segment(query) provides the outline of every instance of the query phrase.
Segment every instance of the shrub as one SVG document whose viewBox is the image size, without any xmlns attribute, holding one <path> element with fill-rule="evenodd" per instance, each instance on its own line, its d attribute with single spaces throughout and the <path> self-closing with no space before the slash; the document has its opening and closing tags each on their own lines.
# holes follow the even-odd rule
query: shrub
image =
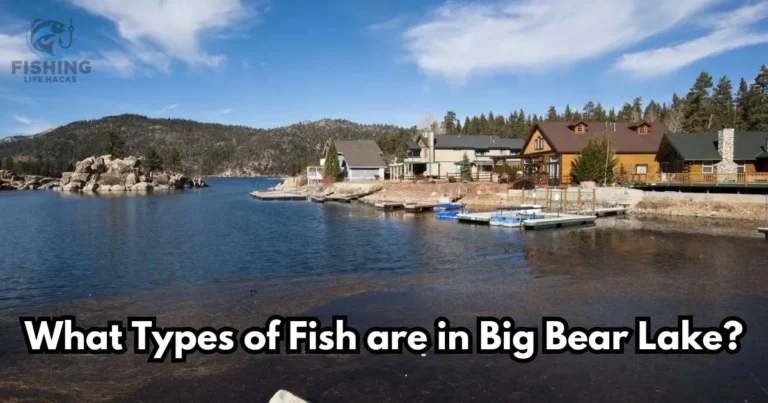
<svg viewBox="0 0 768 403">
<path fill-rule="evenodd" d="M 606 137 L 592 139 L 572 163 L 571 172 L 571 178 L 573 182 L 579 183 L 587 181 L 594 181 L 599 185 L 605 183 L 612 183 L 614 178 L 614 173 L 617 163 L 614 153 L 610 150 L 610 139 Z"/>
</svg>

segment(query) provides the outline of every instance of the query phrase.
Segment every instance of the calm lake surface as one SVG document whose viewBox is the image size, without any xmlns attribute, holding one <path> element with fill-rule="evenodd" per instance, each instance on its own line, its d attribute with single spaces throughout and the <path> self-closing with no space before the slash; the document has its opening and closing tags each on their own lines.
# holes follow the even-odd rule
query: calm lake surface
<svg viewBox="0 0 768 403">
<path fill-rule="evenodd" d="M 52 192 L 0 192 L 0 399 L 45 399 L 53 401 L 266 401 L 280 387 L 314 401 L 547 401 L 768 401 L 768 242 L 754 235 L 754 227 L 725 229 L 723 222 L 694 223 L 664 220 L 604 219 L 594 228 L 530 232 L 436 221 L 433 216 L 380 212 L 368 206 L 256 201 L 247 192 L 276 185 L 277 179 L 210 179 L 211 188 L 148 196 L 102 197 L 69 195 Z M 447 316 L 453 324 L 474 329 L 475 316 L 511 316 L 519 326 L 540 326 L 542 316 L 562 316 L 573 326 L 633 326 L 635 316 L 651 316 L 653 328 L 675 325 L 678 315 L 693 315 L 696 326 L 717 326 L 724 317 L 740 316 L 749 326 L 738 355 L 636 355 L 631 345 L 625 355 L 539 355 L 533 362 L 520 365 L 505 355 L 434 356 L 256 355 L 192 355 L 186 364 L 147 364 L 145 355 L 97 356 L 27 355 L 17 317 L 21 315 L 77 315 L 79 326 L 103 326 L 107 320 L 136 316 L 157 316 L 159 326 L 232 326 L 240 329 L 262 325 L 270 315 L 314 315 L 328 322 L 332 315 L 348 315 L 350 324 L 361 330 L 374 326 L 423 326 L 430 330 L 435 317 Z"/>
</svg>

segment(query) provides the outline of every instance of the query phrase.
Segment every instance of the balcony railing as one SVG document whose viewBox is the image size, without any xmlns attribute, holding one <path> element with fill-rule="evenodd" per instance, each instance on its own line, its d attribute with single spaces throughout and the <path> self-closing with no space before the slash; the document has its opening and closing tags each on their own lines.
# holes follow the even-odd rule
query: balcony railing
<svg viewBox="0 0 768 403">
<path fill-rule="evenodd" d="M 720 184 L 763 184 L 768 185 L 768 172 L 761 172 L 757 173 L 665 173 L 643 174 L 631 174 L 631 182 L 638 183 L 675 184 L 679 183 L 686 184 L 711 184 L 715 185 Z"/>
</svg>

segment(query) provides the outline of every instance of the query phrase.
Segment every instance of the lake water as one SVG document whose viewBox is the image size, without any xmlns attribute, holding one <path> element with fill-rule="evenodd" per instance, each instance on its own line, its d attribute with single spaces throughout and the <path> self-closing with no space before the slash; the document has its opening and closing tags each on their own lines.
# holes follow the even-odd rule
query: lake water
<svg viewBox="0 0 768 403">
<path fill-rule="evenodd" d="M 167 195 L 112 197 L 77 196 L 48 192 L 0 192 L 0 398 L 38 398 L 67 401 L 204 401 L 237 400 L 264 401 L 282 387 L 314 401 L 448 401 L 452 400 L 657 401 L 767 401 L 768 395 L 768 244 L 747 228 L 723 232 L 722 223 L 712 222 L 704 229 L 675 221 L 601 220 L 596 228 L 530 232 L 436 221 L 433 216 L 380 212 L 368 206 L 255 201 L 246 193 L 278 183 L 267 179 L 210 179 L 212 187 Z M 94 326 L 129 316 L 158 316 L 159 326 L 261 326 L 269 315 L 315 315 L 327 322 L 332 315 L 348 315 L 351 324 L 359 329 L 375 326 L 431 326 L 435 317 L 448 316 L 454 324 L 474 328 L 475 316 L 512 316 L 519 326 L 540 326 L 542 316 L 561 316 L 573 326 L 633 326 L 635 316 L 651 316 L 653 327 L 676 325 L 677 315 L 693 315 L 696 326 L 717 326 L 724 317 L 740 316 L 749 326 L 738 355 L 636 355 L 631 345 L 625 355 L 542 355 L 529 364 L 516 363 L 504 355 L 417 356 L 316 356 L 192 355 L 187 364 L 146 365 L 146 356 L 28 356 L 21 336 L 18 315 L 77 315 L 79 326 Z"/>
</svg>

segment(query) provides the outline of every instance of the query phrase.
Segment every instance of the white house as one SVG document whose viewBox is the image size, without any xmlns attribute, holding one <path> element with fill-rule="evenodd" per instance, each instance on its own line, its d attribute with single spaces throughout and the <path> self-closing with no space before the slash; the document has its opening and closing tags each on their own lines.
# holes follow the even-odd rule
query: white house
<svg viewBox="0 0 768 403">
<path fill-rule="evenodd" d="M 385 171 L 387 165 L 383 158 L 383 154 L 374 140 L 340 141 L 334 141 L 337 151 L 337 157 L 342 171 L 342 175 L 345 179 L 352 180 L 373 180 L 384 179 Z M 330 139 L 326 144 L 323 153 L 325 157 L 320 159 L 320 166 L 324 166 L 330 144 Z"/>
<path fill-rule="evenodd" d="M 405 177 L 421 176 L 438 178 L 459 175 L 461 171 L 461 163 L 465 154 L 472 165 L 472 174 L 483 173 L 488 176 L 493 170 L 494 160 L 504 159 L 508 165 L 520 166 L 521 160 L 521 153 L 524 143 L 522 139 L 502 138 L 497 136 L 477 135 L 433 135 L 430 131 L 410 145 L 407 157 L 404 162 Z"/>
</svg>

